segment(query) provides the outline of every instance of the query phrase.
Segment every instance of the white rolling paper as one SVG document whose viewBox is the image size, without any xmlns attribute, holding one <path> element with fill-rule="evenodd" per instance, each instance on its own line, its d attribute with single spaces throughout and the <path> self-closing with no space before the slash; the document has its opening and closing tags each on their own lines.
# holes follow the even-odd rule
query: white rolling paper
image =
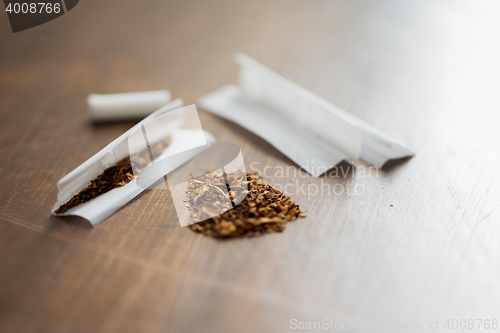
<svg viewBox="0 0 500 333">
<path fill-rule="evenodd" d="M 360 159 L 381 168 L 387 161 L 414 155 L 407 147 L 371 126 L 301 87 L 285 79 L 248 56 L 241 54 L 236 54 L 236 61 L 239 65 L 239 86 L 226 86 L 199 99 L 198 104 L 201 108 L 234 122 L 263 138 L 316 178 L 344 160 Z"/>
<path fill-rule="evenodd" d="M 160 90 L 156 91 L 152 91 L 112 94 L 92 94 L 88 96 L 87 100 L 93 121 L 108 121 L 134 119 L 141 119 L 164 106 L 171 101 L 171 96 L 169 91 L 165 90 Z"/>
<path fill-rule="evenodd" d="M 106 169 L 114 165 L 119 161 L 129 155 L 128 140 L 130 134 L 148 120 L 170 111 L 183 107 L 182 99 L 177 99 L 149 116 L 122 135 L 96 154 L 57 182 L 58 194 L 57 201 L 52 211 L 52 215 L 59 216 L 79 216 L 87 220 L 95 226 L 111 215 L 159 179 L 152 179 L 149 184 L 137 185 L 136 178 L 121 188 L 116 188 L 68 210 L 62 214 L 54 213 L 60 206 L 68 201 L 81 190 L 89 185 L 90 181 L 94 179 Z M 179 151 L 187 150 L 198 146 L 199 142 L 192 142 L 194 137 L 189 129 L 180 129 L 170 128 L 172 141 L 163 153 L 169 156 L 170 150 Z M 170 167 L 173 170 L 185 163 L 194 156 L 186 156 L 183 160 L 179 159 Z M 211 133 L 204 131 L 206 141 L 215 142 L 216 140 Z"/>
</svg>

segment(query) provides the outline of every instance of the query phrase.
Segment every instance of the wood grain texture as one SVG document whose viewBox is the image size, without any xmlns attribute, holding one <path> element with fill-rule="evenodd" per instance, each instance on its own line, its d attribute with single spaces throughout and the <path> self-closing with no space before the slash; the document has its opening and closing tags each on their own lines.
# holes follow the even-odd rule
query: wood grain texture
<svg viewBox="0 0 500 333">
<path fill-rule="evenodd" d="M 500 60 L 500 7 L 497 1 L 297 1 L 82 1 L 71 12 L 50 23 L 12 35 L 6 15 L 0 14 L 0 317 L 0 332 L 289 332 L 291 319 L 306 321 L 328 320 L 421 321 L 425 329 L 429 320 L 483 318 L 500 320 L 500 265 L 499 156 Z M 223 85 L 237 82 L 233 53 L 245 52 L 274 70 L 409 145 L 417 153 L 414 158 L 366 177 L 357 173 L 346 177 L 297 178 L 273 176 L 282 168 L 298 169 L 291 161 L 261 139 L 231 123 L 200 110 L 202 125 L 220 140 L 239 144 L 248 167 L 256 161 L 279 186 L 289 185 L 288 192 L 307 212 L 308 218 L 289 224 L 285 232 L 252 239 L 215 241 L 179 227 L 169 193 L 148 190 L 95 229 L 78 220 L 49 217 L 56 198 L 56 181 L 129 128 L 133 123 L 91 125 L 85 101 L 87 94 L 167 89 L 188 104 Z M 345 185 L 349 182 L 363 189 L 358 195 L 302 193 L 301 185 Z"/>
</svg>

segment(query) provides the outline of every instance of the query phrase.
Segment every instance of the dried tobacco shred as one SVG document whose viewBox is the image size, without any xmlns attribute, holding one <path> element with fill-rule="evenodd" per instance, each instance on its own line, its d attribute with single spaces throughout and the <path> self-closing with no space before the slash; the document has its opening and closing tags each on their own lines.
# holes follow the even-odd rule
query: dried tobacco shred
<svg viewBox="0 0 500 333">
<path fill-rule="evenodd" d="M 83 189 L 69 200 L 69 201 L 58 208 L 55 213 L 62 214 L 69 209 L 79 205 L 111 190 L 117 188 L 122 187 L 128 183 L 134 178 L 133 169 L 140 172 L 149 164 L 149 160 L 150 152 L 146 151 L 141 151 L 141 152 L 133 156 L 134 165 L 132 165 L 130 156 L 119 161 L 113 166 L 108 168 L 100 175 L 95 179 L 91 181 L 89 186 Z M 158 156 L 171 142 L 171 138 L 167 138 L 155 144 L 150 148 L 153 155 Z"/>
<path fill-rule="evenodd" d="M 218 238 L 249 237 L 259 236 L 265 233 L 280 232 L 286 228 L 286 223 L 300 217 L 305 217 L 298 205 L 287 196 L 273 186 L 260 182 L 261 175 L 257 173 L 248 173 L 239 175 L 222 175 L 224 174 L 202 176 L 191 180 L 191 186 L 187 193 L 187 205 L 191 212 L 192 217 L 203 218 L 205 214 L 212 217 L 198 223 L 189 225 L 190 229 L 206 236 Z M 232 202 L 240 202 L 233 195 L 241 195 L 242 191 L 235 189 L 235 185 L 248 188 L 248 193 L 245 192 L 246 196 L 240 203 L 221 214 L 215 216 L 211 212 L 214 204 L 227 201 L 228 194 Z M 228 183 L 232 184 L 231 189 L 226 193 L 222 190 Z"/>
<path fill-rule="evenodd" d="M 80 204 L 88 201 L 97 196 L 107 192 L 115 188 L 121 187 L 130 182 L 134 178 L 130 161 L 130 157 L 121 160 L 111 167 L 107 169 L 100 175 L 96 179 L 92 180 L 90 185 L 82 190 L 66 203 L 59 207 L 56 213 L 61 214 L 65 212 L 69 209 L 79 205 Z"/>
</svg>

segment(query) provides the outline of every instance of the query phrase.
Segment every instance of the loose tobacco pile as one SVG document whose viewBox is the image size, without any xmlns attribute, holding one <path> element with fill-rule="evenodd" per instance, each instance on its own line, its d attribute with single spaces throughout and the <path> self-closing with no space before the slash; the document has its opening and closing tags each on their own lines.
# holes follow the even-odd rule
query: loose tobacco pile
<svg viewBox="0 0 500 333">
<path fill-rule="evenodd" d="M 258 236 L 265 233 L 280 232 L 286 228 L 286 223 L 299 217 L 305 217 L 296 203 L 273 186 L 260 182 L 261 175 L 257 173 L 248 173 L 240 175 L 216 175 L 204 176 L 192 179 L 190 188 L 187 193 L 187 204 L 192 216 L 197 218 L 205 216 L 210 217 L 199 223 L 189 225 L 190 229 L 210 237 L 223 238 Z M 227 182 L 232 186 L 228 192 L 231 202 L 239 202 L 237 196 L 246 194 L 245 198 L 236 206 L 221 214 L 214 216 L 211 212 L 215 203 L 227 201 L 227 196 L 222 189 L 226 187 Z M 248 188 L 248 193 L 238 190 L 244 187 Z"/>
</svg>

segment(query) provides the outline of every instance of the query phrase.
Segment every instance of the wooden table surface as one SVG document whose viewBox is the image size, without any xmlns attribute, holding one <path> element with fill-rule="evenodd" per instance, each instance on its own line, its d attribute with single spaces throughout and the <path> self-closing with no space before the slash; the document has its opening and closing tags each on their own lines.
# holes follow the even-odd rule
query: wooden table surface
<svg viewBox="0 0 500 333">
<path fill-rule="evenodd" d="M 438 319 L 439 331 L 460 331 L 444 329 L 447 319 L 500 320 L 500 214 L 499 205 L 500 77 L 499 1 L 337 1 L 325 0 L 303 1 L 122 1 L 81 1 L 71 12 L 51 22 L 13 35 L 5 13 L 0 15 L 0 332 L 277 332 L 290 331 L 293 323 L 329 320 L 341 323 L 356 320 L 390 323 L 422 323 L 424 330 Z M 180 227 L 168 192 L 148 190 L 94 229 L 81 220 L 50 217 L 50 211 L 55 202 L 57 181 L 133 125 L 129 123 L 92 125 L 86 105 L 87 94 L 167 89 L 187 104 L 223 85 L 237 83 L 237 69 L 232 59 L 235 52 L 244 52 L 272 69 L 409 145 L 417 156 L 374 174 L 343 177 L 296 178 L 288 192 L 307 212 L 308 217 L 289 224 L 284 233 L 221 242 Z M 298 170 L 296 165 L 260 138 L 231 123 L 199 109 L 203 127 L 221 140 L 239 144 L 248 167 L 253 162 L 272 176 L 283 167 Z M 299 191 L 309 184 L 347 185 L 348 181 L 362 189 L 359 193 L 313 194 Z M 282 186 L 290 184 L 291 174 L 271 181 Z"/>
</svg>

